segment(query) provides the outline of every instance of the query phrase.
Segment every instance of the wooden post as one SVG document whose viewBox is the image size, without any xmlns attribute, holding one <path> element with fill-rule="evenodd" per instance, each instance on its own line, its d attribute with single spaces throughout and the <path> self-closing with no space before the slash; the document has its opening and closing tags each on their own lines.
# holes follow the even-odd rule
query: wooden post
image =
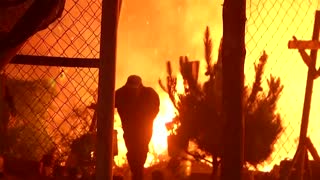
<svg viewBox="0 0 320 180">
<path fill-rule="evenodd" d="M 307 138 L 306 141 L 306 147 L 312 156 L 314 160 L 320 162 L 320 158 L 316 149 L 310 139 L 311 138 Z"/>
<path fill-rule="evenodd" d="M 112 180 L 113 153 L 112 150 L 113 130 L 114 116 L 114 102 L 115 80 L 116 56 L 117 29 L 119 12 L 119 5 L 118 0 L 102 0 L 101 34 L 100 49 L 100 59 L 98 93 L 98 100 L 97 123 L 97 138 L 96 173 L 96 180 Z"/>
<path fill-rule="evenodd" d="M 314 150 L 310 144 L 312 145 L 311 141 L 307 139 L 308 126 L 310 110 L 312 95 L 314 79 L 319 75 L 315 68 L 317 56 L 318 46 L 320 27 L 320 11 L 316 11 L 312 41 L 297 41 L 294 36 L 294 41 L 289 42 L 288 47 L 291 48 L 298 48 L 299 51 L 304 61 L 308 67 L 308 73 L 306 87 L 304 103 L 302 116 L 302 120 L 300 130 L 299 144 L 295 155 L 293 159 L 292 164 L 289 170 L 288 174 L 286 178 L 290 180 L 292 169 L 299 167 L 297 171 L 297 177 L 302 180 L 305 176 L 305 172 L 306 166 L 307 160 L 308 162 L 307 155 L 309 149 L 316 157 L 316 152 L 312 152 Z M 305 49 L 311 49 L 310 57 L 306 54 Z"/>
<path fill-rule="evenodd" d="M 298 148 L 302 148 L 303 151 L 301 152 L 300 161 L 301 159 L 300 165 L 301 167 L 299 171 L 298 170 L 299 175 L 298 176 L 300 180 L 304 179 L 305 165 L 305 160 L 304 155 L 307 154 L 307 148 L 303 148 L 306 144 L 307 133 L 308 127 L 310 110 L 312 94 L 314 80 L 316 73 L 314 70 L 315 68 L 317 56 L 317 49 L 312 49 L 310 55 L 311 62 L 310 63 L 310 67 L 308 68 L 308 72 L 306 88 L 304 103 L 302 118 L 300 133 L 299 144 Z M 320 11 L 316 11 L 315 21 L 313 35 L 312 40 L 319 40 L 319 31 Z M 298 155 L 296 154 L 296 156 L 300 156 Z"/>
<path fill-rule="evenodd" d="M 246 7 L 246 0 L 225 0 L 223 7 L 223 28 L 222 51 L 223 87 L 223 111 L 225 123 L 224 132 L 224 147 L 221 162 L 222 162 L 221 177 L 222 180 L 238 180 L 242 178 L 243 158 L 244 125 L 243 114 L 243 98 L 244 72 L 245 48 L 245 37 Z"/>
<path fill-rule="evenodd" d="M 305 142 L 307 134 L 308 123 L 309 119 L 310 109 L 312 93 L 313 85 L 315 74 L 316 73 L 313 68 L 316 65 L 317 53 L 317 49 L 313 49 L 311 50 L 310 59 L 311 59 L 310 66 L 312 68 L 308 68 L 308 72 L 306 88 L 304 104 L 302 118 L 301 129 L 300 134 L 300 138 L 299 142 Z M 320 11 L 317 11 L 316 13 L 315 22 L 312 40 L 318 40 L 319 38 L 319 33 Z"/>
</svg>

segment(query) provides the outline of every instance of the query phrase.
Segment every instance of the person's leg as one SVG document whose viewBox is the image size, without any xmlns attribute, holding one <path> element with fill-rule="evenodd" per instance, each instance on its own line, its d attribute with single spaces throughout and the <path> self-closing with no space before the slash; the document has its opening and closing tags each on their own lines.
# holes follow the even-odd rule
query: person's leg
<svg viewBox="0 0 320 180">
<path fill-rule="evenodd" d="M 143 178 L 144 168 L 144 164 L 146 160 L 148 151 L 148 143 L 146 143 L 145 139 L 140 137 L 127 136 L 123 136 L 125 137 L 125 141 L 128 152 L 127 153 L 127 158 L 130 169 L 132 173 L 132 180 L 142 180 Z"/>
<path fill-rule="evenodd" d="M 132 149 L 128 150 L 127 157 L 131 172 L 132 172 L 132 180 L 141 180 L 143 179 L 144 169 L 144 164 L 146 160 L 148 151 L 142 150 L 146 148 L 142 148 L 138 146 L 134 148 L 136 149 Z"/>
</svg>

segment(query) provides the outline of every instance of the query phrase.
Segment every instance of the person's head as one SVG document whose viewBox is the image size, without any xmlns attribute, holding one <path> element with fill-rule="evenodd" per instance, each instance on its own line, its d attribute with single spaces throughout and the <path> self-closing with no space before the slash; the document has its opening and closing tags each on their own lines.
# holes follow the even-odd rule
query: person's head
<svg viewBox="0 0 320 180">
<path fill-rule="evenodd" d="M 125 85 L 126 87 L 134 89 L 138 89 L 142 87 L 143 86 L 142 84 L 142 80 L 140 76 L 136 75 L 130 75 L 127 79 L 127 81 Z"/>
<path fill-rule="evenodd" d="M 141 77 L 137 75 L 130 75 L 127 79 L 127 83 L 126 81 L 125 87 L 129 89 L 129 91 L 133 94 L 131 95 L 138 96 L 136 95 L 140 94 L 141 90 L 143 86 Z"/>
</svg>

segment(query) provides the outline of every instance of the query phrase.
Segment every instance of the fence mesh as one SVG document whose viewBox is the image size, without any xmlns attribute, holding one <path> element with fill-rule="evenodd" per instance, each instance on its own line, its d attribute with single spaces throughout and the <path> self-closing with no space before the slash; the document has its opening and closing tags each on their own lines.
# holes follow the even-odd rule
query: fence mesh
<svg viewBox="0 0 320 180">
<path fill-rule="evenodd" d="M 13 97 L 17 111 L 17 115 L 11 118 L 10 125 L 10 136 L 15 145 L 11 148 L 15 156 L 33 160 L 40 160 L 44 154 L 49 152 L 54 148 L 58 148 L 61 162 L 65 162 L 73 140 L 88 132 L 93 118 L 94 109 L 88 108 L 91 104 L 96 102 L 97 94 L 98 68 L 58 67 L 17 64 L 8 64 L 3 73 L 7 76 L 7 81 L 9 92 Z M 72 58 L 99 58 L 100 32 L 101 10 L 101 1 L 86 0 L 78 1 L 68 0 L 61 18 L 52 24 L 46 29 L 37 33 L 26 42 L 18 53 L 19 55 L 48 56 Z"/>
<path fill-rule="evenodd" d="M 9 91 L 13 95 L 18 115 L 10 120 L 10 128 L 19 130 L 15 133 L 24 132 L 19 137 L 21 155 L 38 160 L 45 153 L 55 146 L 59 148 L 61 157 L 65 158 L 72 140 L 87 132 L 93 116 L 93 110 L 88 108 L 91 103 L 95 103 L 97 94 L 98 69 L 92 68 L 60 67 L 8 64 L 4 71 L 8 78 Z M 254 63 L 265 50 L 269 57 L 263 81 L 265 85 L 270 74 L 281 78 L 284 88 L 278 104 L 278 110 L 282 117 L 284 129 L 275 146 L 275 150 L 269 160 L 259 167 L 269 171 L 273 165 L 286 158 L 292 158 L 296 150 L 299 136 L 307 72 L 307 67 L 303 62 L 297 50 L 289 50 L 287 44 L 293 35 L 302 40 L 310 40 L 312 35 L 315 11 L 320 8 L 318 0 L 279 1 L 275 0 L 247 0 L 246 46 L 247 50 L 245 72 L 246 82 L 251 82 L 254 77 Z M 146 79 L 146 84 L 156 87 L 164 100 L 165 93 L 157 87 L 157 80 L 165 71 L 165 60 L 187 54 L 197 58 L 202 58 L 202 34 L 206 25 L 212 25 L 216 40 L 220 38 L 222 26 L 217 17 L 221 17 L 221 3 L 208 1 L 181 2 L 162 1 L 146 4 L 146 8 L 142 11 L 137 8 L 136 2 L 123 1 L 119 31 L 118 76 L 117 83 L 125 81 L 124 77 L 130 73 L 141 71 L 139 63 L 144 65 L 143 71 L 150 68 L 149 75 L 155 77 Z M 26 42 L 18 54 L 24 55 L 82 58 L 99 58 L 101 8 L 101 1 L 89 0 L 67 0 L 62 17 L 46 29 L 37 33 Z M 316 148 L 320 150 L 319 134 L 317 130 L 319 126 L 317 111 L 320 104 L 319 83 L 315 81 L 308 133 Z M 162 103 L 161 115 L 165 113 L 166 103 Z M 159 68 L 154 66 L 156 61 L 161 61 Z M 197 47 L 187 50 L 181 49 L 192 46 Z M 165 41 L 158 42 L 160 36 Z M 212 5 L 215 9 L 210 9 L 208 4 Z M 170 18 L 164 17 L 167 12 Z M 214 47 L 218 47 L 219 43 L 215 43 Z M 195 27 L 193 23 L 200 23 Z M 203 15 L 198 17 L 195 13 Z M 190 39 L 190 35 L 195 37 Z"/>
<path fill-rule="evenodd" d="M 266 51 L 269 56 L 265 76 L 263 81 L 266 83 L 266 79 L 269 78 L 269 74 L 279 77 L 284 87 L 283 91 L 278 103 L 278 110 L 282 117 L 284 130 L 276 143 L 274 152 L 267 164 L 277 164 L 282 160 L 293 157 L 296 151 L 300 130 L 307 75 L 307 67 L 304 63 L 298 51 L 293 49 L 288 49 L 288 43 L 294 35 L 300 40 L 311 40 L 312 36 L 315 18 L 315 12 L 319 7 L 319 1 L 284 1 L 266 0 L 264 1 L 248 1 L 247 6 L 246 48 L 247 48 L 246 65 L 246 78 L 249 80 L 255 76 L 249 75 L 253 70 L 252 62 L 257 60 L 262 51 Z M 319 95 L 318 93 L 319 83 L 315 80 L 313 92 L 308 134 L 311 138 L 316 148 L 319 150 L 320 146 L 318 138 L 317 128 L 319 125 L 317 112 Z M 270 165 L 268 169 L 273 168 Z"/>
</svg>

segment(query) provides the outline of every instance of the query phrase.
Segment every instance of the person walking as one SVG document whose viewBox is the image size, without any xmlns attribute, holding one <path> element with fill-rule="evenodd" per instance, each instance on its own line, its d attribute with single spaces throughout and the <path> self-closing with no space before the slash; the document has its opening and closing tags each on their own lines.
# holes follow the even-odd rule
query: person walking
<svg viewBox="0 0 320 180">
<path fill-rule="evenodd" d="M 116 107 L 122 123 L 122 127 L 124 132 L 123 136 L 127 150 L 127 158 L 130 168 L 132 175 L 132 180 L 143 180 L 143 174 L 144 164 L 146 160 L 148 151 L 148 145 L 150 141 L 152 136 L 153 122 L 159 111 L 160 101 L 159 96 L 153 88 L 144 86 L 142 83 L 142 79 L 137 75 L 130 75 L 127 79 L 125 85 L 118 89 L 115 93 L 115 107 Z"/>
</svg>

